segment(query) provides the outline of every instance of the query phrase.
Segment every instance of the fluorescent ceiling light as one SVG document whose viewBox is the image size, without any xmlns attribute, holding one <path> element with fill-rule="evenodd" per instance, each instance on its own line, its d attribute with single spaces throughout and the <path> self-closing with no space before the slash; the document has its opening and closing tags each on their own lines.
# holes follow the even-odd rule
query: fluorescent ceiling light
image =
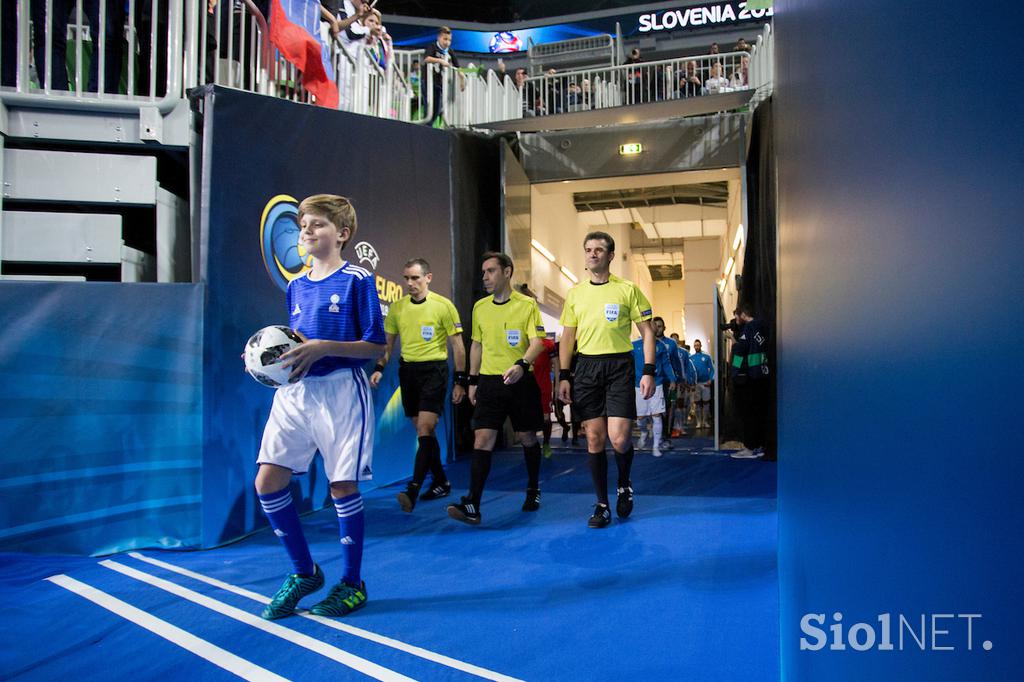
<svg viewBox="0 0 1024 682">
<path fill-rule="evenodd" d="M 568 268 L 564 266 L 560 266 L 560 270 L 562 274 L 570 280 L 573 284 L 577 284 L 579 280 Z"/>
<path fill-rule="evenodd" d="M 531 239 L 531 245 L 547 259 L 553 263 L 557 260 L 554 255 L 538 241 L 535 239 Z"/>
<path fill-rule="evenodd" d="M 730 257 L 728 261 L 723 275 L 727 278 L 729 277 L 733 268 L 735 264 L 735 261 L 733 257 Z"/>
<path fill-rule="evenodd" d="M 739 224 L 734 239 L 732 247 L 733 251 L 737 250 L 743 240 L 744 234 L 744 226 L 741 224 Z"/>
</svg>

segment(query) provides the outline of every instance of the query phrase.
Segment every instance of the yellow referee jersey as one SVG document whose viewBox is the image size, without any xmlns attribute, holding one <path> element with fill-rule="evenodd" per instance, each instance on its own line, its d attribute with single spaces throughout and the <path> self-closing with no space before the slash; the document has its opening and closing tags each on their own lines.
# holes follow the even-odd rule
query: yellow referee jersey
<svg viewBox="0 0 1024 682">
<path fill-rule="evenodd" d="M 492 295 L 476 302 L 473 309 L 472 330 L 472 339 L 482 345 L 483 349 L 480 375 L 501 375 L 518 360 L 523 358 L 532 338 L 544 338 L 545 332 L 536 300 L 512 290 L 510 298 L 502 303 L 496 303 Z"/>
<path fill-rule="evenodd" d="M 607 283 L 597 284 L 587 281 L 578 284 L 570 289 L 566 297 L 560 321 L 563 326 L 576 328 L 576 336 L 579 353 L 587 355 L 599 355 L 630 352 L 632 348 L 631 341 L 631 326 L 633 322 L 648 321 L 652 318 L 651 305 L 639 288 L 632 282 L 611 274 Z"/>
<path fill-rule="evenodd" d="M 450 300 L 433 292 L 428 292 L 427 296 L 419 303 L 413 301 L 410 295 L 406 295 L 390 306 L 387 316 L 384 321 L 384 329 L 386 333 L 399 335 L 401 339 L 401 358 L 408 362 L 418 362 L 446 360 L 448 356 L 447 341 L 448 336 L 462 333 L 463 329 L 457 310 Z"/>
</svg>

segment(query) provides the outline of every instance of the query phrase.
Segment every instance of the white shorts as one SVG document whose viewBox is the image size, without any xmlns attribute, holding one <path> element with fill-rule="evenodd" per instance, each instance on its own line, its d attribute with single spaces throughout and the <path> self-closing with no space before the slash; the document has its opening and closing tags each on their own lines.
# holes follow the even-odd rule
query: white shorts
<svg viewBox="0 0 1024 682">
<path fill-rule="evenodd" d="M 642 396 L 640 387 L 635 387 L 637 417 L 642 417 L 665 413 L 665 403 L 663 389 L 661 385 L 655 386 L 655 391 L 651 398 L 645 400 Z"/>
<path fill-rule="evenodd" d="M 698 384 L 694 389 L 694 400 L 702 402 L 710 401 L 711 397 L 711 387 L 708 385 L 704 385 Z"/>
<path fill-rule="evenodd" d="M 372 453 L 375 421 L 369 383 L 362 369 L 352 369 L 340 369 L 324 377 L 306 377 L 300 382 L 277 389 L 263 436 L 258 460 L 259 464 L 272 464 L 287 468 L 296 473 L 306 473 L 317 449 L 322 455 L 325 471 L 331 482 L 372 480 Z"/>
</svg>

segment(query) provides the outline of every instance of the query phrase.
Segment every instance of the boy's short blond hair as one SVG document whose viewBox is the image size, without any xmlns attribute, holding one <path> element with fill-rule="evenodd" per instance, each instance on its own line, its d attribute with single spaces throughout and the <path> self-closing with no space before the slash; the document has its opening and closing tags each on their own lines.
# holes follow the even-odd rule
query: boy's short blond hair
<svg viewBox="0 0 1024 682">
<path fill-rule="evenodd" d="M 300 222 L 305 214 L 323 215 L 335 225 L 340 233 L 344 227 L 348 227 L 350 232 L 349 239 L 340 246 L 341 251 L 354 238 L 357 230 L 357 217 L 354 207 L 349 199 L 340 195 L 324 194 L 316 194 L 302 200 L 298 208 L 298 218 Z"/>
<path fill-rule="evenodd" d="M 451 29 L 447 26 L 440 26 L 437 32 L 438 36 L 443 35 L 451 35 L 452 33 Z"/>
</svg>

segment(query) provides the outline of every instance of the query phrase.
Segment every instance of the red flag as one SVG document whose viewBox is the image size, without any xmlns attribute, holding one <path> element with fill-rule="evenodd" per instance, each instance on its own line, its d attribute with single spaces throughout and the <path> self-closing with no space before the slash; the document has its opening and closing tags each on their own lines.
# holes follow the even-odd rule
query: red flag
<svg viewBox="0 0 1024 682">
<path fill-rule="evenodd" d="M 330 64 L 325 64 L 324 47 L 317 37 L 319 22 L 319 2 L 312 0 L 271 0 L 269 30 L 269 40 L 288 61 L 301 71 L 303 87 L 316 97 L 316 105 L 337 109 L 340 95 L 332 78 Z"/>
</svg>

